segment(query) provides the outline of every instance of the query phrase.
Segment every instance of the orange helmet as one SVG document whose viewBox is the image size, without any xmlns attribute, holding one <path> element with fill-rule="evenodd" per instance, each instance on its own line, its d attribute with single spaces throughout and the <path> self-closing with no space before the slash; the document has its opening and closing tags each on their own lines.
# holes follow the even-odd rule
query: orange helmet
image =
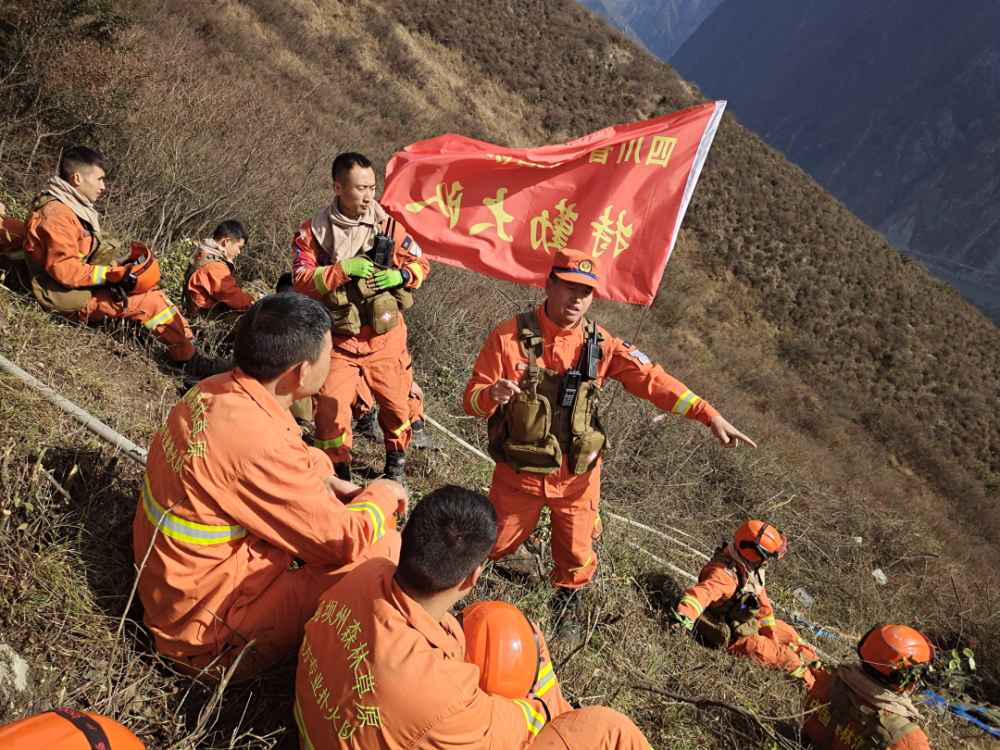
<svg viewBox="0 0 1000 750">
<path fill-rule="evenodd" d="M 131 255 L 123 264 L 137 280 L 136 286 L 128 294 L 137 294 L 147 292 L 157 285 L 161 277 L 160 265 L 152 252 L 142 242 L 131 242 Z"/>
<path fill-rule="evenodd" d="M 58 709 L 13 722 L 0 728 L 0 746 L 8 750 L 36 750 L 43 747 L 52 750 L 91 750 L 100 746 L 111 750 L 145 750 L 143 743 L 131 732 L 115 720 L 89 712 L 72 709 Z"/>
<path fill-rule="evenodd" d="M 751 520 L 741 525 L 734 535 L 735 544 L 737 549 L 746 560 L 753 563 L 761 563 L 773 558 L 780 559 L 787 553 L 787 540 L 778 530 L 766 523 L 758 520 Z"/>
<path fill-rule="evenodd" d="M 904 691 L 919 687 L 923 673 L 936 656 L 936 651 L 930 640 L 920 632 L 910 627 L 901 625 L 880 625 L 869 631 L 859 642 L 858 649 L 866 673 L 895 690 Z"/>
<path fill-rule="evenodd" d="M 537 636 L 529 620 L 519 609 L 505 602 L 497 601 L 486 601 L 470 605 L 463 610 L 459 617 L 466 639 L 466 650 L 465 661 L 477 665 L 480 669 L 479 687 L 487 693 L 513 699 L 524 699 L 537 680 L 539 664 L 539 645 Z"/>
</svg>

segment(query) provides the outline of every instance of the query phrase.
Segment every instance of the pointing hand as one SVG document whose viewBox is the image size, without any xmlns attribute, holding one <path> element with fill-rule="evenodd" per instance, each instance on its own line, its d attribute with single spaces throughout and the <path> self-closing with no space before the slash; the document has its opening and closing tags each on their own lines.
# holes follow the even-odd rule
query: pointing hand
<svg viewBox="0 0 1000 750">
<path fill-rule="evenodd" d="M 506 379 L 500 379 L 491 386 L 489 393 L 491 399 L 498 404 L 507 404 L 512 396 L 521 392 L 521 390 L 514 381 Z"/>
</svg>

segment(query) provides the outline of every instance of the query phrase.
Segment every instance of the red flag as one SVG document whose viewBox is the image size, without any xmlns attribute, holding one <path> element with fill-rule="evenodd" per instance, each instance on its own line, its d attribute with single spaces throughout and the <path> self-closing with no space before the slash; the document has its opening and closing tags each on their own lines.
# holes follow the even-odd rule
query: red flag
<svg viewBox="0 0 1000 750">
<path fill-rule="evenodd" d="M 452 134 L 416 143 L 395 155 L 387 165 L 385 189 L 380 204 L 409 230 L 429 257 L 493 277 L 541 287 L 551 268 L 553 253 L 562 248 L 581 250 L 601 259 L 601 298 L 647 305 L 652 302 L 726 104 L 719 100 L 648 121 L 610 127 L 568 143 L 527 149 L 506 149 Z"/>
</svg>

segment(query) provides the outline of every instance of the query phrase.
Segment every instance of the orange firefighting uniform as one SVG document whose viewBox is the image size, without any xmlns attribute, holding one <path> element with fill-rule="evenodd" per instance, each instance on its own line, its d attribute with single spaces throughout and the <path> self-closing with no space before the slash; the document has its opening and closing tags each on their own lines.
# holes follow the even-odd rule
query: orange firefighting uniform
<svg viewBox="0 0 1000 750">
<path fill-rule="evenodd" d="M 346 571 L 341 566 L 381 554 L 398 560 L 400 537 L 394 530 L 395 495 L 383 485 L 373 484 L 346 506 L 330 495 L 323 482 L 334 470 L 324 454 L 305 445 L 294 419 L 256 380 L 238 370 L 204 379 L 175 406 L 150 448 L 144 485 L 133 527 L 136 564 L 142 567 L 138 589 L 145 608 L 145 624 L 155 636 L 158 652 L 174 658 L 185 671 L 228 666 L 252 638 L 258 641 L 240 664 L 240 674 L 250 674 L 299 646 L 305 621 L 314 613 L 319 596 Z M 292 569 L 294 560 L 306 563 Z"/>
<path fill-rule="evenodd" d="M 360 419 L 372 409 L 374 402 L 374 397 L 366 382 L 362 379 L 358 383 L 358 388 L 351 409 L 354 420 Z M 423 398 L 413 397 L 407 394 L 408 415 L 410 425 L 417 421 L 425 421 Z M 412 388 L 412 357 L 406 352 L 407 364 L 406 368 L 410 373 L 410 380 Z"/>
<path fill-rule="evenodd" d="M 0 228 L 0 255 L 11 261 L 24 262 L 24 253 L 22 244 L 26 234 L 26 226 L 24 222 L 12 217 L 7 217 L 2 219 L 2 228 Z"/>
<path fill-rule="evenodd" d="M 757 618 L 761 626 L 757 635 L 736 640 L 727 647 L 728 653 L 753 659 L 757 664 L 781 669 L 796 677 L 800 677 L 810 686 L 813 682 L 813 673 L 808 668 L 808 663 L 816 659 L 816 652 L 801 639 L 797 631 L 786 623 L 775 618 L 773 609 L 766 592 L 763 588 L 757 597 L 760 607 Z M 735 574 L 722 563 L 715 562 L 705 566 L 699 576 L 699 583 L 685 591 L 676 611 L 693 622 L 697 620 L 707 607 L 720 605 L 722 599 L 730 599 L 738 593 L 739 582 Z"/>
<path fill-rule="evenodd" d="M 324 450 L 336 466 L 350 465 L 353 440 L 351 428 L 351 407 L 362 380 L 366 382 L 379 405 L 378 421 L 386 435 L 385 448 L 387 452 L 406 451 L 411 437 L 407 400 L 412 377 L 410 356 L 406 350 L 407 329 L 401 311 L 397 328 L 378 336 L 367 324 L 358 336 L 335 336 L 329 377 L 315 399 L 315 430 L 314 445 Z M 318 300 L 329 290 L 335 289 L 352 279 L 338 265 L 322 265 L 326 253 L 313 236 L 311 219 L 303 223 L 294 241 L 293 284 L 295 291 Z M 393 267 L 407 269 L 411 276 L 405 287 L 412 289 L 419 288 L 429 272 L 429 264 L 419 247 L 399 222 L 394 222 L 393 238 L 395 242 Z"/>
<path fill-rule="evenodd" d="M 465 636 L 457 621 L 449 613 L 438 623 L 420 605 L 403 592 L 393 578 L 397 565 L 383 559 L 364 563 L 323 595 L 314 617 L 306 625 L 306 636 L 300 651 L 296 683 L 295 714 L 303 750 L 362 747 L 389 750 L 428 748 L 520 750 L 537 738 L 536 743 L 548 738 L 547 748 L 561 748 L 559 737 L 587 736 L 597 733 L 593 720 L 558 724 L 559 733 L 543 729 L 547 721 L 571 712 L 552 669 L 549 653 L 540 631 L 541 659 L 538 679 L 525 699 L 512 700 L 480 691 L 478 666 L 464 662 Z M 610 742 L 595 747 L 648 749 L 648 744 L 629 744 L 623 739 L 642 734 L 619 720 L 604 730 Z"/>
<path fill-rule="evenodd" d="M 93 295 L 85 307 L 75 313 L 67 314 L 68 319 L 86 324 L 99 322 L 108 318 L 122 318 L 140 323 L 157 339 L 167 347 L 169 357 L 176 361 L 187 361 L 194 356 L 193 334 L 184 318 L 158 286 L 147 292 L 128 295 L 128 313 L 108 289 L 102 289 L 109 266 L 94 266 L 82 261 L 92 250 L 93 235 L 69 208 L 57 200 L 51 200 L 36 210 L 29 219 L 24 249 L 30 259 L 45 270 L 56 282 L 70 289 L 92 287 Z"/>
<path fill-rule="evenodd" d="M 834 676 L 834 671 L 825 670 L 813 670 L 815 681 L 805 696 L 804 709 L 811 712 L 806 714 L 803 731 L 816 744 L 824 741 L 832 716 L 827 706 L 829 702 L 829 693 Z M 830 750 L 854 750 L 858 745 L 864 729 L 860 723 L 845 716 L 846 724 L 842 724 L 835 729 Z M 907 734 L 886 750 L 931 750 L 928 739 L 924 731 L 919 728 Z M 867 703 L 858 693 L 852 691 L 857 698 Z"/>
<path fill-rule="evenodd" d="M 591 543 L 599 532 L 600 459 L 591 471 L 581 475 L 570 474 L 565 457 L 559 472 L 544 476 L 516 472 L 506 463 L 496 464 L 488 497 L 496 507 L 499 521 L 498 539 L 489 558 L 496 560 L 514 552 L 533 530 L 545 505 L 551 509 L 552 527 L 552 551 L 555 567 L 550 577 L 554 586 L 579 589 L 587 584 L 595 572 L 597 560 Z M 719 413 L 655 364 L 630 343 L 613 337 L 604 328 L 597 327 L 604 337 L 597 381 L 600 386 L 609 378 L 620 381 L 628 393 L 650 401 L 660 408 L 707 424 Z M 491 416 L 498 406 L 489 395 L 490 387 L 501 378 L 519 382 L 528 369 L 528 357 L 522 350 L 518 335 L 517 318 L 512 318 L 494 329 L 480 353 L 465 389 L 463 404 L 467 414 L 483 418 Z M 538 360 L 538 366 L 563 374 L 578 364 L 584 341 L 584 327 L 580 325 L 565 331 L 548 317 L 543 304 L 537 312 L 544 341 L 544 353 Z"/>
<path fill-rule="evenodd" d="M 234 268 L 232 263 L 219 260 L 215 262 L 210 262 L 195 271 L 188 280 L 186 287 L 191 307 L 185 312 L 191 316 L 206 314 L 217 305 L 221 303 L 236 311 L 245 312 L 254 302 L 254 298 L 240 288 L 233 274 Z"/>
</svg>

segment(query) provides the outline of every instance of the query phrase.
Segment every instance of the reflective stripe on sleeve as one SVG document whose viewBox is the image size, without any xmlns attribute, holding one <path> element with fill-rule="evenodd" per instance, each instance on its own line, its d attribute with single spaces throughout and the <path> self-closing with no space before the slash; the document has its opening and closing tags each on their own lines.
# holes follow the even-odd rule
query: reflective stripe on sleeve
<svg viewBox="0 0 1000 750">
<path fill-rule="evenodd" d="M 151 332 L 160 326 L 165 325 L 171 321 L 176 316 L 177 312 L 175 308 L 171 306 L 159 313 L 143 325 Z"/>
<path fill-rule="evenodd" d="M 8 252 L 5 257 L 11 260 L 16 260 L 20 261 L 25 259 L 25 252 L 22 250 L 18 250 L 16 251 Z"/>
<path fill-rule="evenodd" d="M 324 450 L 342 447 L 346 440 L 346 433 L 329 440 L 319 440 L 314 438 L 313 443 L 314 447 Z"/>
<path fill-rule="evenodd" d="M 804 674 L 808 666 L 803 662 L 799 667 L 790 673 L 794 677 L 803 677 Z"/>
<path fill-rule="evenodd" d="M 540 672 L 536 684 L 539 687 L 534 691 L 536 696 L 540 697 L 546 693 L 552 686 L 556 684 L 556 677 L 551 662 L 547 662 Z"/>
<path fill-rule="evenodd" d="M 144 481 L 142 492 L 143 507 L 148 518 L 153 525 L 158 526 L 165 535 L 177 540 L 200 545 L 212 545 L 230 542 L 247 536 L 247 530 L 241 526 L 211 526 L 188 521 L 172 515 L 155 500 L 147 477 Z"/>
<path fill-rule="evenodd" d="M 514 700 L 515 703 L 520 706 L 524 714 L 528 730 L 533 735 L 537 735 L 539 731 L 543 728 L 545 721 L 544 717 L 533 709 L 527 701 L 521 700 Z"/>
<path fill-rule="evenodd" d="M 106 276 L 109 266 L 104 266 L 99 265 L 93 266 L 92 279 L 92 286 L 104 285 L 106 282 Z"/>
<path fill-rule="evenodd" d="M 319 267 L 314 273 L 314 283 L 318 292 L 322 295 L 329 294 L 330 290 L 325 283 L 325 279 L 323 277 L 325 267 Z"/>
<path fill-rule="evenodd" d="M 774 617 L 770 615 L 770 617 L 761 618 L 760 623 L 762 627 L 773 627 L 776 625 L 776 621 Z"/>
<path fill-rule="evenodd" d="M 419 288 L 424 280 L 423 270 L 418 263 L 411 263 L 405 267 L 416 277 L 417 282 L 413 288 Z"/>
<path fill-rule="evenodd" d="M 373 536 L 370 543 L 373 544 L 383 537 L 386 531 L 385 526 L 385 517 L 382 511 L 376 504 L 367 502 L 355 503 L 345 506 L 347 511 L 360 512 L 367 512 L 371 517 L 374 527 Z"/>
<path fill-rule="evenodd" d="M 306 729 L 304 720 L 301 713 L 298 697 L 296 697 L 294 708 L 294 715 L 296 723 L 307 750 L 317 750 L 311 740 Z"/>
<path fill-rule="evenodd" d="M 685 595 L 680 602 L 682 604 L 686 603 L 694 608 L 696 615 L 695 619 L 699 618 L 703 612 L 704 608 L 703 606 L 696 598 L 689 595 Z"/>
<path fill-rule="evenodd" d="M 401 427 L 396 430 L 392 431 L 394 436 L 399 437 L 401 433 L 407 429 L 411 428 L 411 423 L 408 419 Z"/>
<path fill-rule="evenodd" d="M 687 414 L 690 409 L 700 398 L 689 390 L 688 390 L 683 393 L 674 406 L 672 412 L 683 416 Z"/>
<path fill-rule="evenodd" d="M 481 417 L 487 417 L 489 416 L 488 412 L 483 410 L 479 405 L 479 399 L 482 394 L 486 390 L 487 386 L 480 386 L 473 391 L 470 401 L 474 411 Z"/>
</svg>

